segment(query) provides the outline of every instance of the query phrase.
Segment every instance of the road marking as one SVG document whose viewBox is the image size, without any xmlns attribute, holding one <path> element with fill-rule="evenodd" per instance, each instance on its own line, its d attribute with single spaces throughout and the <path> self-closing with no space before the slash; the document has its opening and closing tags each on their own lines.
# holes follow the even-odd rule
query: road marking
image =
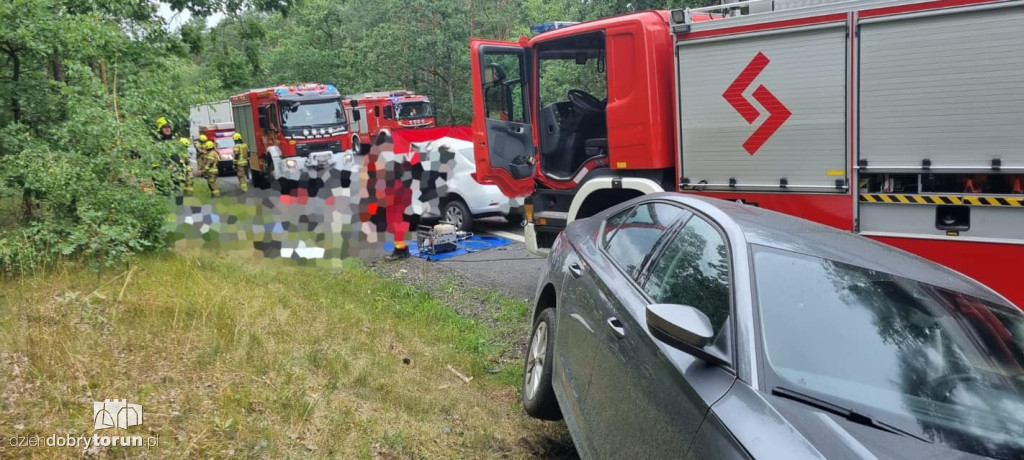
<svg viewBox="0 0 1024 460">
<path fill-rule="evenodd" d="M 481 233 L 485 233 L 505 238 L 522 243 L 525 243 L 525 236 L 519 235 L 513 233 L 495 229 L 487 229 Z"/>
</svg>

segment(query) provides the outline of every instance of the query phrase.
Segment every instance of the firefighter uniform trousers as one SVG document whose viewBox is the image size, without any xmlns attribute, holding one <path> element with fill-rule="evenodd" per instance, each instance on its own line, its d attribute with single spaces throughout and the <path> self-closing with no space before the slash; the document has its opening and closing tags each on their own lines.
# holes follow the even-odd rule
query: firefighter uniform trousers
<svg viewBox="0 0 1024 460">
<path fill-rule="evenodd" d="M 247 192 L 248 188 L 247 172 L 248 168 L 248 160 L 249 152 L 248 147 L 243 141 L 235 144 L 233 148 L 234 152 L 234 164 L 237 171 L 239 186 L 242 192 Z"/>
<path fill-rule="evenodd" d="M 218 162 L 217 152 L 213 149 L 208 149 L 202 156 L 202 161 L 200 161 L 200 167 L 202 175 L 207 181 L 212 197 L 219 197 L 220 193 L 219 186 L 217 182 L 218 174 L 218 170 L 217 166 Z"/>
</svg>

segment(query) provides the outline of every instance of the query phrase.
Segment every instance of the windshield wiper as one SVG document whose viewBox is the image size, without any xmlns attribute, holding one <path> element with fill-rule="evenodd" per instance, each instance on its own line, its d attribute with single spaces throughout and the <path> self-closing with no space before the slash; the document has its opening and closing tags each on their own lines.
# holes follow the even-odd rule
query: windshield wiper
<svg viewBox="0 0 1024 460">
<path fill-rule="evenodd" d="M 880 421 L 868 414 L 850 408 L 846 408 L 830 402 L 819 399 L 815 397 L 779 386 L 775 386 L 772 390 L 772 394 L 808 405 L 831 413 L 839 416 L 851 422 L 899 435 L 911 437 L 922 441 L 931 444 L 931 440 L 884 422 Z"/>
</svg>

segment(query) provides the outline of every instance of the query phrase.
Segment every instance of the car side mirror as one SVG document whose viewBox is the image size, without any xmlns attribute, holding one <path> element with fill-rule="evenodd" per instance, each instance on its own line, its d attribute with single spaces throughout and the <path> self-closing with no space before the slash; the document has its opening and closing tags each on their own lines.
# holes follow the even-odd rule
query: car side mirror
<svg viewBox="0 0 1024 460">
<path fill-rule="evenodd" d="M 711 341 L 715 333 L 709 319 L 703 312 L 692 306 L 673 304 L 653 304 L 647 306 L 646 311 L 647 326 L 652 335 L 659 340 L 675 348 L 713 364 L 727 364 L 727 359 L 715 350 L 705 348 Z"/>
<path fill-rule="evenodd" d="M 353 110 L 352 113 L 352 120 L 355 121 L 359 121 L 361 120 L 361 116 L 359 111 L 357 110 Z"/>
</svg>

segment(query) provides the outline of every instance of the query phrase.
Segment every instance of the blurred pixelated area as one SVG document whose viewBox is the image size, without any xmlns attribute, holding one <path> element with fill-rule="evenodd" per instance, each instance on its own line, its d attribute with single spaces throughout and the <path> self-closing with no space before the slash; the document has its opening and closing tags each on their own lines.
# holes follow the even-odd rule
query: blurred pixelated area
<svg viewBox="0 0 1024 460">
<path fill-rule="evenodd" d="M 213 198 L 203 180 L 197 180 L 194 195 L 177 199 L 171 233 L 176 248 L 197 248 L 253 252 L 254 257 L 289 258 L 313 264 L 327 263 L 353 256 L 367 260 L 385 255 L 385 243 L 392 247 L 395 241 L 415 241 L 414 230 L 428 211 L 437 212 L 447 193 L 446 180 L 454 165 L 454 153 L 441 140 L 427 143 L 411 143 L 403 137 L 397 150 L 390 133 L 384 132 L 365 155 L 346 155 L 342 164 L 334 164 L 323 170 L 304 173 L 300 179 L 275 181 L 270 189 L 250 188 L 245 193 L 240 189 L 236 178 L 221 178 L 221 196 Z"/>
</svg>

